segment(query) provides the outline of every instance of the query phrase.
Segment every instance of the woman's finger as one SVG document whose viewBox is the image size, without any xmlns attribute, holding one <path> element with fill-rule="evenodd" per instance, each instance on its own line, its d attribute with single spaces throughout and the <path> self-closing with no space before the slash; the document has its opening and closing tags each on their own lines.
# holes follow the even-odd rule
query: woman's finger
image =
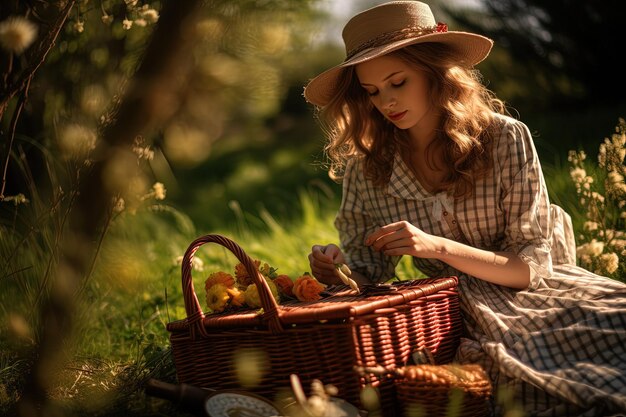
<svg viewBox="0 0 626 417">
<path fill-rule="evenodd" d="M 332 251 L 329 251 L 329 245 L 313 245 L 311 253 L 314 259 L 321 262 L 326 263 L 332 264 L 333 260 L 333 256 Z"/>
<path fill-rule="evenodd" d="M 370 235 L 366 240 L 366 244 L 372 246 L 376 250 L 380 251 L 388 247 L 390 243 L 408 238 L 413 235 L 410 228 L 414 226 L 405 221 L 402 221 L 383 226 L 375 232 Z"/>
<path fill-rule="evenodd" d="M 340 284 L 341 280 L 334 273 L 334 271 L 330 272 L 325 269 L 312 268 L 312 272 L 313 276 L 321 282 L 325 284 L 330 285 Z"/>
<path fill-rule="evenodd" d="M 334 275 L 334 263 L 332 255 L 326 254 L 326 250 L 327 246 L 316 245 L 313 246 L 311 254 L 309 254 L 309 263 L 312 269 L 315 269 L 317 271 L 322 272 L 328 275 Z"/>
</svg>

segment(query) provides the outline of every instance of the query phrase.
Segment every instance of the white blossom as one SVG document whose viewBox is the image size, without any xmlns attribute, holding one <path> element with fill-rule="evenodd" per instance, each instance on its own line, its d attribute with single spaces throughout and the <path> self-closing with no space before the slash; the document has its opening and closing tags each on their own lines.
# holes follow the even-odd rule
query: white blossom
<svg viewBox="0 0 626 417">
<path fill-rule="evenodd" d="M 618 269 L 619 263 L 619 256 L 615 253 L 609 253 L 600 255 L 600 262 L 604 270 L 605 270 L 610 274 L 614 272 Z"/>
<path fill-rule="evenodd" d="M 153 186 L 154 198 L 157 200 L 164 200 L 166 196 L 166 190 L 163 184 L 159 182 L 156 182 Z"/>
<path fill-rule="evenodd" d="M 20 16 L 12 16 L 1 22 L 0 23 L 0 46 L 8 52 L 13 53 L 20 54 L 32 44 L 37 35 L 37 26 L 28 20 Z"/>
<path fill-rule="evenodd" d="M 104 14 L 101 18 L 103 23 L 106 25 L 111 25 L 114 19 L 114 16 L 106 14 Z"/>
<path fill-rule="evenodd" d="M 593 231 L 598 230 L 598 222 L 588 221 L 584 223 L 583 228 L 584 230 L 589 231 Z"/>
<path fill-rule="evenodd" d="M 76 21 L 75 23 L 74 21 L 73 27 L 76 32 L 81 33 L 84 31 L 84 22 L 80 21 Z"/>
<path fill-rule="evenodd" d="M 157 11 L 153 9 L 148 9 L 141 12 L 141 15 L 146 22 L 151 23 L 155 23 L 159 20 L 159 15 Z"/>
<path fill-rule="evenodd" d="M 571 177 L 575 183 L 583 183 L 587 175 L 585 170 L 581 168 L 575 168 L 570 171 L 570 173 Z"/>
</svg>

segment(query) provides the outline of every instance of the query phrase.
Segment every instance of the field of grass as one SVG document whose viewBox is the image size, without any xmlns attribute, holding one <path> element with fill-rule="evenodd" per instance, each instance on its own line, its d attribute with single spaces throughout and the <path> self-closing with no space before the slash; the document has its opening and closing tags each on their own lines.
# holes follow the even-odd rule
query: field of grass
<svg viewBox="0 0 626 417">
<path fill-rule="evenodd" d="M 307 256 L 313 243 L 338 241 L 332 223 L 339 200 L 340 187 L 330 181 L 317 163 L 320 141 L 309 138 L 305 147 L 294 139 L 283 143 L 253 144 L 244 149 L 235 149 L 231 145 L 217 148 L 206 166 L 194 171 L 176 173 L 179 179 L 176 187 L 171 186 L 171 200 L 148 203 L 134 213 L 125 211 L 113 217 L 90 276 L 84 281 L 75 297 L 77 305 L 73 315 L 74 331 L 58 354 L 57 369 L 50 369 L 48 382 L 52 415 L 103 415 L 112 416 L 185 415 L 166 401 L 147 397 L 143 392 L 143 384 L 150 376 L 174 383 L 175 371 L 170 355 L 166 324 L 185 317 L 179 260 L 192 240 L 204 234 L 220 234 L 237 241 L 251 257 L 262 260 L 278 268 L 280 273 L 296 276 L 308 270 Z M 36 357 L 40 306 L 50 289 L 60 228 L 64 221 L 63 212 L 46 211 L 42 200 L 27 206 L 4 207 L 0 244 L 2 268 L 0 281 L 0 413 L 8 412 L 27 381 L 26 372 Z M 544 168 L 552 199 L 570 212 L 577 226 L 584 220 L 584 213 L 577 206 L 565 154 L 545 163 Z M 219 270 L 231 270 L 238 260 L 219 245 L 205 245 L 195 255 L 202 260 L 203 269 L 194 271 L 194 284 L 202 304 L 203 282 L 209 273 Z M 402 262 L 397 274 L 402 278 L 417 276 L 408 262 Z"/>
<path fill-rule="evenodd" d="M 77 327 L 63 354 L 58 373 L 53 375 L 52 404 L 64 415 L 176 415 L 180 413 L 169 402 L 144 396 L 142 384 L 151 377 L 175 383 L 174 365 L 169 355 L 169 335 L 165 328 L 168 322 L 185 318 L 179 259 L 191 241 L 200 235 L 189 218 L 173 209 L 156 206 L 133 215 L 124 214 L 117 218 L 111 228 L 93 275 L 85 286 L 75 318 Z M 241 245 L 245 252 L 254 259 L 260 259 L 278 268 L 278 272 L 294 277 L 308 271 L 308 254 L 313 243 L 337 241 L 332 223 L 336 202 L 324 195 L 302 192 L 294 205 L 299 213 L 298 220 L 283 224 L 265 210 L 256 216 L 239 212 L 237 224 L 211 232 L 230 238 Z M 1 295 L 3 320 L 23 323 L 22 327 L 15 323 L 2 333 L 0 356 L 0 411 L 7 411 L 16 396 L 26 369 L 31 364 L 35 321 L 26 314 L 37 306 L 38 295 L 41 290 L 36 282 L 39 272 L 32 270 L 31 282 L 21 281 L 15 285 L 5 285 Z M 199 298 L 203 304 L 203 282 L 209 273 L 220 270 L 230 271 L 238 261 L 232 253 L 217 244 L 206 244 L 194 256 L 202 261 L 203 269 L 194 271 L 194 284 Z M 398 270 L 398 277 L 407 278 L 414 274 L 408 262 L 402 262 Z"/>
</svg>

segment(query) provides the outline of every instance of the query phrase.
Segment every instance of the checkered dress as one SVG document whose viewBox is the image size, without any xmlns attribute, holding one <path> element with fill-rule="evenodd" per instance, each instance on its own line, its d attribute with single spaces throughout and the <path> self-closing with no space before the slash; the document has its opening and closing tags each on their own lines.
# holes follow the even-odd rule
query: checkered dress
<svg viewBox="0 0 626 417">
<path fill-rule="evenodd" d="M 400 156 L 396 157 L 388 186 L 378 188 L 365 178 L 361 160 L 355 158 L 347 164 L 343 185 L 343 199 L 335 221 L 349 266 L 376 281 L 386 281 L 394 276 L 394 270 L 400 258 L 386 256 L 364 245 L 364 239 L 378 227 L 396 221 L 407 220 L 428 233 L 459 241 L 483 249 L 514 252 L 531 267 L 531 282 L 527 290 L 514 290 L 489 283 L 460 272 L 439 261 L 413 258 L 414 265 L 429 276 L 457 276 L 466 331 L 457 354 L 457 361 L 465 363 L 480 363 L 488 370 L 497 389 L 506 389 L 529 416 L 605 416 L 626 414 L 626 285 L 575 266 L 575 245 L 570 218 L 564 211 L 549 202 L 546 185 L 530 132 L 524 123 L 502 115 L 497 121 L 501 128 L 493 143 L 494 162 L 493 175 L 478 181 L 473 196 L 460 201 L 448 198 L 445 193 L 431 194 L 424 189 Z M 512 404 L 495 404 L 494 414 L 503 414 Z"/>
</svg>

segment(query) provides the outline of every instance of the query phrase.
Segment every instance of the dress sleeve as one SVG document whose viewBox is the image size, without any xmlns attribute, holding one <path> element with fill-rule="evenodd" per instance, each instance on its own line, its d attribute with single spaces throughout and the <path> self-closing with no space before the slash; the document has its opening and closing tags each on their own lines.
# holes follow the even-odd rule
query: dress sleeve
<svg viewBox="0 0 626 417">
<path fill-rule="evenodd" d="M 363 171 L 362 163 L 357 159 L 351 159 L 347 165 L 343 180 L 342 201 L 334 223 L 339 233 L 341 248 L 351 269 L 359 272 L 374 282 L 384 282 L 392 278 L 395 274 L 395 268 L 400 258 L 387 256 L 380 252 L 373 250 L 364 244 L 365 238 L 379 226 L 372 215 L 367 211 L 363 196 L 370 195 L 365 177 Z"/>
<path fill-rule="evenodd" d="M 516 121 L 507 124 L 502 131 L 498 146 L 498 154 L 496 160 L 496 167 L 501 173 L 501 208 L 505 214 L 506 227 L 502 250 L 515 252 L 529 266 L 531 275 L 529 289 L 538 288 L 543 278 L 549 277 L 552 273 L 551 243 L 553 231 L 550 217 L 551 213 L 548 194 L 540 163 L 530 132 L 524 123 Z"/>
</svg>

